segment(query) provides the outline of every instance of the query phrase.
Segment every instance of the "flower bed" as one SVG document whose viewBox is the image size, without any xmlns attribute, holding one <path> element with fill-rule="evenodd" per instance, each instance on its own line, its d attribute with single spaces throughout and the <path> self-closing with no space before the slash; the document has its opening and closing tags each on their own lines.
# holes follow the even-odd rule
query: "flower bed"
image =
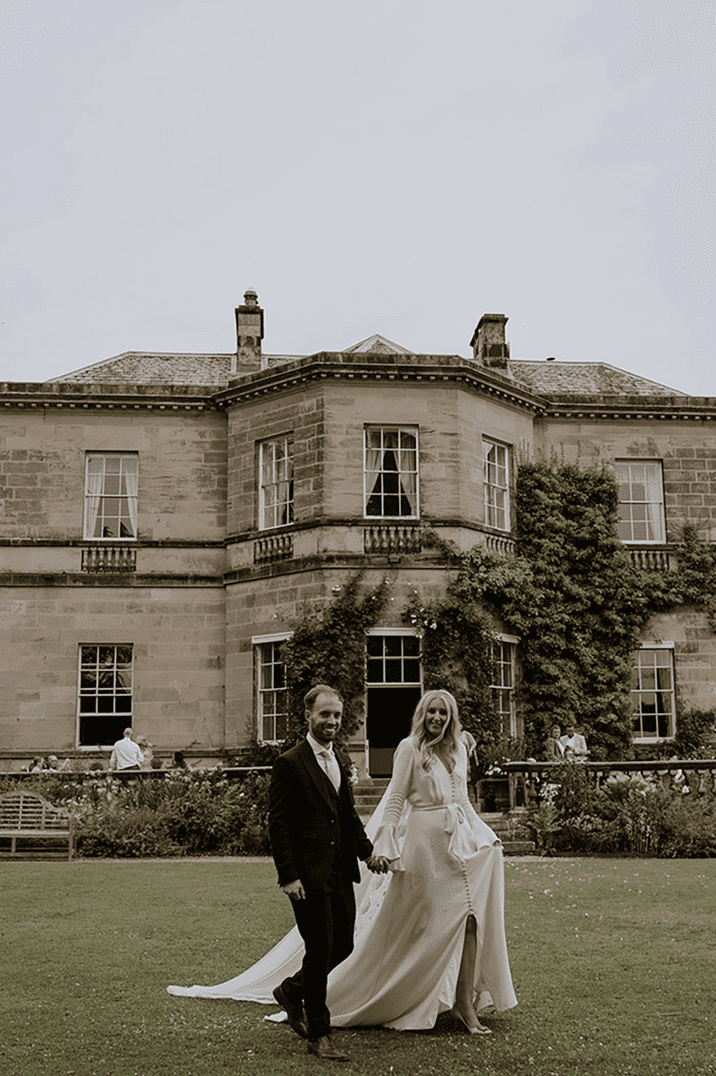
<svg viewBox="0 0 716 1076">
<path fill-rule="evenodd" d="M 711 787 L 701 791 L 701 783 L 684 771 L 681 779 L 666 789 L 656 773 L 631 774 L 618 772 L 612 774 L 598 786 L 586 765 L 566 763 L 550 771 L 549 780 L 539 784 L 537 807 L 530 812 L 528 823 L 538 846 L 543 853 L 583 853 L 600 854 L 614 853 L 674 857 L 716 857 L 716 795 Z"/>
<path fill-rule="evenodd" d="M 145 780 L 138 776 L 130 781 L 109 775 L 79 774 L 38 774 L 26 780 L 22 787 L 36 789 L 53 803 L 67 807 L 75 819 L 78 854 L 86 856 L 111 857 L 175 856 L 203 854 L 226 855 L 269 854 L 268 827 L 268 793 L 270 774 L 263 772 L 249 772 L 231 780 L 220 770 L 191 771 L 175 770 L 161 780 Z M 0 781 L 0 792 L 17 785 L 5 778 Z"/>
</svg>

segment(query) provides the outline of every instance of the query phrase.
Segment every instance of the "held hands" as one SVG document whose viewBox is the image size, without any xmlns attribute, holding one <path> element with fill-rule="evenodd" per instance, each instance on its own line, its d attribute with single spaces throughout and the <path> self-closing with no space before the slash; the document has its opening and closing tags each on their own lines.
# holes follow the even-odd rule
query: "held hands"
<svg viewBox="0 0 716 1076">
<path fill-rule="evenodd" d="M 365 862 L 368 869 L 374 873 L 379 874 L 386 873 L 389 869 L 389 859 L 382 856 L 371 855 Z"/>
<path fill-rule="evenodd" d="M 303 900 L 306 896 L 304 888 L 300 879 L 296 879 L 291 882 L 281 886 L 282 891 L 293 901 Z M 381 874 L 386 873 L 389 869 L 390 860 L 386 857 L 371 855 L 365 862 L 368 869 L 374 873 Z"/>
</svg>

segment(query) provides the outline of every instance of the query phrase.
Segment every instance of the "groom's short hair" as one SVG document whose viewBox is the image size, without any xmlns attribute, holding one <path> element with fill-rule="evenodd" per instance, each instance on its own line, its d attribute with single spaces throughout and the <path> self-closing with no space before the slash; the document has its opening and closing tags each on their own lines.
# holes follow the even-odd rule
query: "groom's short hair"
<svg viewBox="0 0 716 1076">
<path fill-rule="evenodd" d="M 310 711 L 313 709 L 315 702 L 319 695 L 326 694 L 337 698 L 342 704 L 344 700 L 340 692 L 336 689 L 328 685 L 318 684 L 308 691 L 304 697 L 304 706 L 306 711 Z"/>
</svg>

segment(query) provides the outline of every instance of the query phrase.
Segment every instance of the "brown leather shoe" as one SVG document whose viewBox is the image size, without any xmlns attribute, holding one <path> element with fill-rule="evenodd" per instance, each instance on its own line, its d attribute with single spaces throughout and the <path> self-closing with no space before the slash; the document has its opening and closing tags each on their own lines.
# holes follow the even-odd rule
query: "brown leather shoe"
<svg viewBox="0 0 716 1076">
<path fill-rule="evenodd" d="M 345 1061 L 349 1060 L 349 1056 L 338 1049 L 334 1044 L 329 1036 L 325 1036 L 313 1041 L 309 1041 L 307 1046 L 308 1052 L 313 1054 L 320 1059 L 325 1060 Z"/>
<path fill-rule="evenodd" d="M 281 984 L 278 987 L 273 990 L 273 995 L 277 1003 L 286 1011 L 289 1024 L 294 1031 L 302 1038 L 308 1038 L 308 1033 L 307 1024 L 304 1010 L 302 1002 L 297 1004 L 290 1001 Z"/>
</svg>

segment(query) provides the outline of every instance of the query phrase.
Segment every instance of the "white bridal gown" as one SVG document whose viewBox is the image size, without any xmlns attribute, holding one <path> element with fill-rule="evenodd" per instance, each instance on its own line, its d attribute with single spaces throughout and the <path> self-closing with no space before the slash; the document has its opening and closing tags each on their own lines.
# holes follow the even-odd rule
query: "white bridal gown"
<svg viewBox="0 0 716 1076">
<path fill-rule="evenodd" d="M 474 985 L 479 1008 L 492 1004 L 501 1011 L 517 1004 L 509 970 L 504 927 L 504 876 L 501 844 L 492 830 L 478 817 L 467 797 L 467 751 L 461 743 L 453 774 L 436 758 L 428 775 L 420 772 L 417 742 L 412 737 L 402 741 L 395 754 L 392 782 L 366 829 L 377 854 L 391 858 L 391 874 L 374 876 L 362 869 L 362 881 L 356 893 L 358 906 L 354 952 L 329 976 L 327 1001 L 333 1026 L 385 1026 L 401 1030 L 432 1029 L 439 1013 L 453 1007 L 467 919 L 471 913 L 477 921 L 478 952 Z M 243 1000 L 274 1004 L 273 988 L 300 967 L 304 949 L 296 927 L 264 957 L 240 976 L 214 987 L 168 988 L 170 994 Z"/>
</svg>

